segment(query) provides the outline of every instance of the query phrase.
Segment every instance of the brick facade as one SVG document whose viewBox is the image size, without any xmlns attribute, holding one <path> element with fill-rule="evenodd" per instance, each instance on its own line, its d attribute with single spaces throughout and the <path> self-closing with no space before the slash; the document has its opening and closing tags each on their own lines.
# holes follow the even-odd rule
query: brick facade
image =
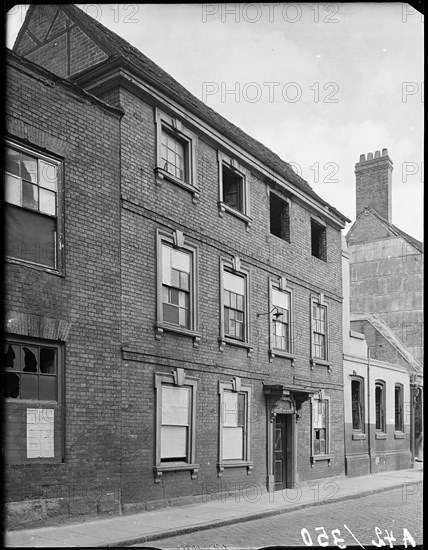
<svg viewBox="0 0 428 550">
<path fill-rule="evenodd" d="M 10 137 L 59 156 L 64 162 L 65 271 L 58 275 L 14 261 L 6 262 L 7 310 L 29 316 L 41 316 L 65 323 L 68 331 L 58 337 L 65 350 L 64 371 L 64 453 L 57 464 L 27 463 L 7 465 L 7 498 L 11 527 L 61 518 L 128 512 L 211 498 L 216 493 L 271 489 L 274 477 L 272 457 L 275 415 L 286 414 L 274 404 L 283 396 L 283 406 L 289 405 L 289 458 L 286 487 L 305 481 L 344 473 L 341 234 L 346 218 L 317 198 L 305 182 L 287 183 L 287 190 L 272 158 L 263 163 L 252 154 L 253 142 L 241 132 L 235 143 L 205 119 L 205 113 L 172 100 L 168 107 L 160 94 L 149 95 L 138 83 L 113 78 L 99 85 L 97 67 L 74 86 L 61 78 L 99 63 L 110 55 L 89 29 L 91 19 L 74 7 L 65 14 L 55 7 L 31 7 L 15 47 L 17 52 L 53 71 L 58 77 L 11 53 L 10 60 L 8 115 Z M 157 242 L 159 232 L 192 245 L 198 251 L 197 280 L 198 321 L 193 334 L 155 328 L 159 314 Z M 197 381 L 195 448 L 197 468 L 156 469 L 157 429 L 155 378 L 171 376 Z M 194 137 L 198 192 L 156 175 L 156 112 L 175 117 Z M 221 383 L 251 389 L 251 405 L 246 427 L 250 434 L 250 454 L 245 464 L 223 467 L 219 451 Z M 221 260 L 243 268 L 248 278 L 248 342 L 245 346 L 219 342 L 221 318 Z M 279 282 L 282 277 L 293 293 L 293 351 L 287 355 L 270 357 L 269 279 Z M 244 217 L 219 209 L 219 150 L 237 160 L 247 176 L 248 216 Z M 330 399 L 327 457 L 313 457 L 313 400 L 321 394 Z M 327 309 L 328 361 L 313 360 L 311 352 L 312 299 L 319 300 Z M 269 193 L 274 190 L 290 202 L 290 243 L 269 233 Z M 325 226 L 327 261 L 311 255 L 311 218 Z M 40 12 L 72 42 L 76 59 L 88 60 L 74 68 L 65 42 L 48 40 Z M 42 54 L 28 48 L 26 37 L 38 31 Z M 41 334 L 16 333 L 37 338 Z"/>
</svg>

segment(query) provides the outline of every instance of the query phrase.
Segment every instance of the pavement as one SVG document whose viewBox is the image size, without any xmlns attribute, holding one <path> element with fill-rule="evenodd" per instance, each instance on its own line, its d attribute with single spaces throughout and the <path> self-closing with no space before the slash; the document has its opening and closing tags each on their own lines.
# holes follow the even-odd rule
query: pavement
<svg viewBox="0 0 428 550">
<path fill-rule="evenodd" d="M 41 548 L 54 547 L 123 547 L 194 532 L 215 527 L 219 527 L 285 513 L 297 510 L 360 497 L 393 489 L 402 488 L 404 498 L 409 495 L 422 490 L 423 472 L 422 463 L 416 461 L 414 469 L 387 472 L 358 477 L 336 477 L 297 483 L 295 489 L 286 489 L 270 494 L 258 491 L 239 495 L 225 495 L 221 499 L 208 495 L 206 502 L 166 508 L 158 510 L 77 523 L 69 523 L 56 527 L 45 527 L 5 532 L 3 542 L 5 548 L 20 547 Z"/>
</svg>

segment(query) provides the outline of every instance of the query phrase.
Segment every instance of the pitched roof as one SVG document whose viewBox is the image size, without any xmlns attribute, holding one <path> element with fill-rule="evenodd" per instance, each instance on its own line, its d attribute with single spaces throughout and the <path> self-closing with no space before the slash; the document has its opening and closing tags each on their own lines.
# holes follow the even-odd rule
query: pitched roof
<svg viewBox="0 0 428 550">
<path fill-rule="evenodd" d="M 391 223 L 382 216 L 372 207 L 365 207 L 358 216 L 356 220 L 347 233 L 347 238 L 352 232 L 354 227 L 358 221 L 365 213 L 365 211 L 369 211 L 372 214 L 396 236 L 400 237 L 413 246 L 419 252 L 423 254 L 424 252 L 424 247 L 423 243 L 408 234 Z"/>
<path fill-rule="evenodd" d="M 132 45 L 72 4 L 60 5 L 68 16 L 76 21 L 107 54 L 111 58 L 120 58 L 131 64 L 133 69 L 141 73 L 157 87 L 166 92 L 178 103 L 184 106 L 217 129 L 223 134 L 250 153 L 261 162 L 284 178 L 305 194 L 315 200 L 344 222 L 351 222 L 347 217 L 320 197 L 305 180 L 296 174 L 289 163 L 285 162 L 275 153 L 220 115 L 192 94 L 172 77 Z M 37 7 L 32 5 L 27 14 L 28 19 L 31 15 L 31 11 Z"/>
<path fill-rule="evenodd" d="M 413 369 L 417 373 L 422 373 L 423 369 L 421 364 L 413 355 L 404 344 L 396 335 L 394 331 L 390 328 L 388 324 L 384 322 L 380 315 L 371 313 L 366 313 L 362 314 L 352 314 L 350 318 L 351 321 L 367 321 L 388 341 Z"/>
</svg>

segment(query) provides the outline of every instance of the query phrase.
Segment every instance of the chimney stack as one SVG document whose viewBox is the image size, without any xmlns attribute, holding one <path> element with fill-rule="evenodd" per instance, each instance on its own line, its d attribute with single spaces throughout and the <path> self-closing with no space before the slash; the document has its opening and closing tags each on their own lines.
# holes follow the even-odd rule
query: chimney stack
<svg viewBox="0 0 428 550">
<path fill-rule="evenodd" d="M 359 161 L 355 166 L 356 182 L 356 217 L 362 212 L 364 208 L 370 206 L 389 222 L 392 222 L 392 177 L 393 163 L 388 155 L 388 151 L 385 147 L 380 154 L 379 150 L 374 153 L 362 154 Z"/>
</svg>

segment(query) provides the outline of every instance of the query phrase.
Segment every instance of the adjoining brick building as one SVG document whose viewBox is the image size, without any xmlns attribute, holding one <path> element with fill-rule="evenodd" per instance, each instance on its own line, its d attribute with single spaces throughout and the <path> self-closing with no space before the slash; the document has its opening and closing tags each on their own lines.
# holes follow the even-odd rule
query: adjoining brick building
<svg viewBox="0 0 428 550">
<path fill-rule="evenodd" d="M 423 349 L 423 321 L 422 288 L 423 248 L 421 243 L 398 228 L 391 223 L 392 200 L 392 163 L 386 148 L 373 154 L 362 155 L 355 167 L 356 179 L 356 220 L 347 234 L 344 249 L 344 295 L 350 288 L 350 315 L 344 314 L 344 352 L 345 447 L 346 453 L 346 470 L 348 475 L 359 475 L 371 472 L 409 467 L 420 456 L 422 435 Z M 348 257 L 350 270 L 348 276 L 347 269 Z M 345 281 L 349 276 L 349 286 Z"/>
<path fill-rule="evenodd" d="M 341 231 L 348 219 L 323 200 L 279 157 L 206 106 L 140 52 L 74 6 L 31 6 L 7 64 L 6 260 L 5 431 L 6 508 L 11 528 L 64 518 L 121 513 L 210 498 L 214 494 L 291 488 L 300 482 L 344 473 Z"/>
</svg>

